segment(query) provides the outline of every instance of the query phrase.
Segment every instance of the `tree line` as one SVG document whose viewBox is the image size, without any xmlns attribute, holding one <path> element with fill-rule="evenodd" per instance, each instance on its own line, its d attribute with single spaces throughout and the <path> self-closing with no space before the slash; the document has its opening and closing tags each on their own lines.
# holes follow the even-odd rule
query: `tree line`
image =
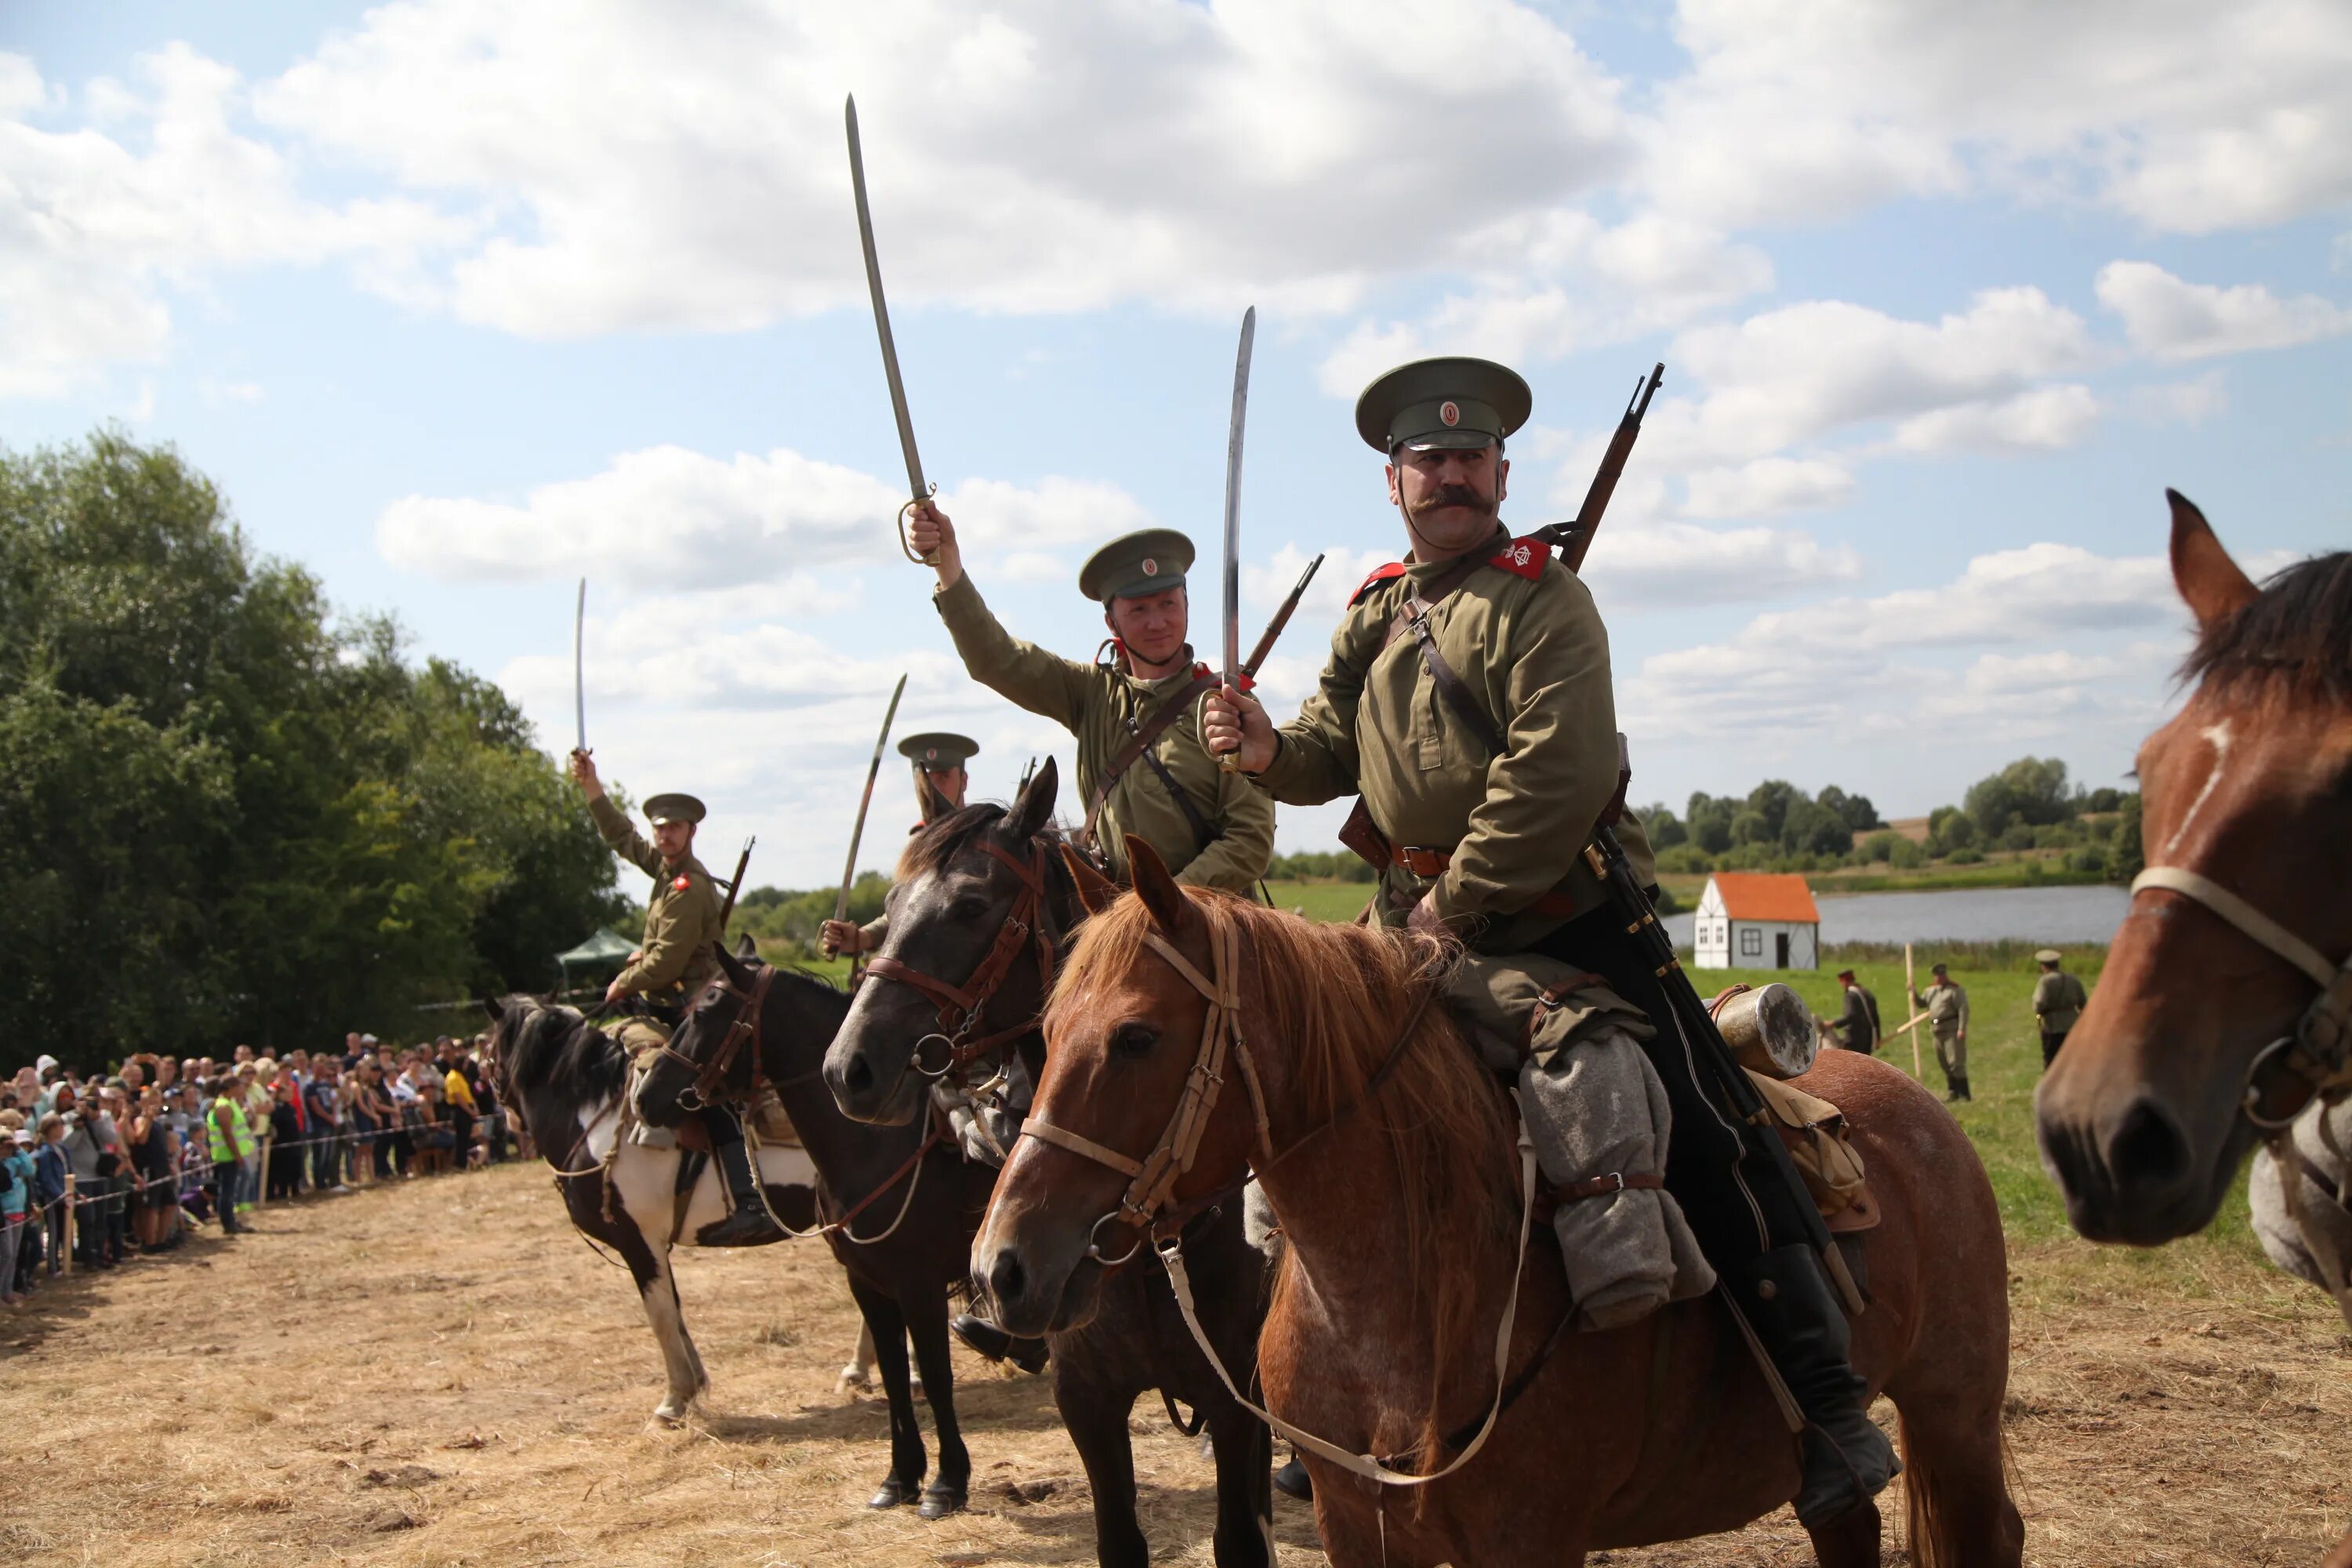
<svg viewBox="0 0 2352 1568">
<path fill-rule="evenodd" d="M 310 574 L 255 553 L 215 486 L 173 452 L 107 431 L 64 448 L 0 452 L 0 941 L 13 958 L 10 984 L 0 987 L 1 1065 L 49 1052 L 68 1060 L 121 1057 L 135 1050 L 224 1055 L 234 1042 L 282 1051 L 380 1027 L 426 1000 L 555 984 L 554 954 L 628 912 L 614 887 L 614 865 L 569 785 L 498 686 L 441 658 L 413 663 L 391 619 L 334 614 Z"/>
</svg>

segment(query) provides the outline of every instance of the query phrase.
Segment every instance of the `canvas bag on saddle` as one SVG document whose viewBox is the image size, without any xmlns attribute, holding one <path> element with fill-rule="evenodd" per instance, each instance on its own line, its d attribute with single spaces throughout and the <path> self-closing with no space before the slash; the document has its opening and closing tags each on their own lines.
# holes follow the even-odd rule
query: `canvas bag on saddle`
<svg viewBox="0 0 2352 1568">
<path fill-rule="evenodd" d="M 1655 1032 L 1642 1013 L 1596 977 L 1563 962 L 1531 953 L 1494 956 L 1466 953 L 1447 979 L 1445 996 L 1490 1068 L 1516 1082 L 1526 1126 L 1556 1205 L 1552 1218 L 1580 1330 L 1604 1330 L 1636 1321 L 1669 1303 L 1705 1293 L 1716 1279 L 1676 1200 L 1662 1185 L 1672 1119 L 1664 1087 L 1641 1045 Z"/>
</svg>

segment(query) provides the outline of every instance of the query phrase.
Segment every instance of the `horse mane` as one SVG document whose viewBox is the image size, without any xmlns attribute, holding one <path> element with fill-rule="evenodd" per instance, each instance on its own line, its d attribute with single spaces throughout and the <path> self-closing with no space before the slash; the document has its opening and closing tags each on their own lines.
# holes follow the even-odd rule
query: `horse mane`
<svg viewBox="0 0 2352 1568">
<path fill-rule="evenodd" d="M 2318 689 L 2338 702 L 2352 700 L 2352 551 L 2317 555 L 2281 570 L 2264 583 L 2258 595 L 2238 611 L 2205 627 L 2181 669 L 2182 679 L 2207 682 L 2222 690 L 2283 677 L 2292 689 Z"/>
<path fill-rule="evenodd" d="M 590 1025 L 579 1010 L 564 1005 L 545 1006 L 528 996 L 515 995 L 504 999 L 505 1015 L 509 1019 L 522 1014 L 523 1022 L 501 1046 L 500 1056 L 508 1061 L 509 1080 L 519 1092 L 559 1083 L 579 1094 L 583 1104 L 622 1092 L 626 1078 L 627 1056 L 618 1043 Z"/>
<path fill-rule="evenodd" d="M 1004 821 L 1010 816 L 1010 807 L 996 802 L 976 802 L 923 825 L 909 839 L 899 858 L 893 878 L 899 882 L 940 868 L 982 832 Z M 1050 823 L 1036 836 L 1050 847 L 1060 845 L 1066 837 L 1058 825 Z M 1058 856 L 1048 856 L 1049 864 L 1058 860 Z"/>
<path fill-rule="evenodd" d="M 1412 1037 L 1375 1097 L 1365 1099 L 1372 1077 L 1395 1047 L 1400 1022 L 1413 1016 L 1425 990 L 1440 985 L 1458 950 L 1433 939 L 1379 928 L 1310 922 L 1231 894 L 1187 887 L 1192 909 L 1215 929 L 1238 925 L 1255 984 L 1244 986 L 1249 1038 L 1256 1051 L 1280 1051 L 1299 1097 L 1304 1128 L 1321 1128 L 1348 1108 L 1383 1136 L 1399 1175 L 1406 1287 L 1413 1289 L 1427 1331 L 1431 1387 L 1418 1452 L 1432 1459 L 1444 1440 L 1438 1377 L 1475 1334 L 1482 1294 L 1493 1282 L 1478 1279 L 1475 1263 L 1495 1235 L 1508 1236 L 1517 1220 L 1513 1134 L 1500 1096 L 1439 998 L 1421 1008 Z M 1086 921 L 1054 990 L 1055 1004 L 1097 972 L 1124 971 L 1148 952 L 1143 938 L 1158 929 L 1140 899 L 1128 896 Z M 1297 1253 L 1286 1249 L 1272 1303 L 1279 1310 L 1294 1283 Z"/>
</svg>

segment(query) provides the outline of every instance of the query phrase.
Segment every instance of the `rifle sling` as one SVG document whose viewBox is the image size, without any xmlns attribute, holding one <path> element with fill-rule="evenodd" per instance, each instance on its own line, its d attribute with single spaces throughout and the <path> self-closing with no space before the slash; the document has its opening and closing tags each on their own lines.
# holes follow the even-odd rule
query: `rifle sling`
<svg viewBox="0 0 2352 1568">
<path fill-rule="evenodd" d="M 1153 710 L 1139 725 L 1132 725 L 1129 738 L 1112 757 L 1093 792 L 1079 837 L 1081 846 L 1090 847 L 1095 844 L 1100 816 L 1108 796 L 1121 777 L 1139 759 L 1148 759 L 1205 845 L 1214 836 L 1179 784 L 1150 752 L 1156 741 L 1188 710 L 1200 696 L 1219 683 L 1215 674 L 1198 675 Z"/>
</svg>

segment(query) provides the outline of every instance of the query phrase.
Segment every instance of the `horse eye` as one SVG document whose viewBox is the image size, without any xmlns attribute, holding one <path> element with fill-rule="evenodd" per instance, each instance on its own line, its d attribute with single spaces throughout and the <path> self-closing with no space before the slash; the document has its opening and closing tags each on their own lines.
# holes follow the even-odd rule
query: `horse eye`
<svg viewBox="0 0 2352 1568">
<path fill-rule="evenodd" d="M 986 901 L 979 899 L 967 897 L 956 900 L 950 908 L 951 917 L 959 921 L 971 921 L 981 920 L 987 913 L 988 908 Z"/>
<path fill-rule="evenodd" d="M 1131 1023 L 1119 1026 L 1112 1035 L 1110 1045 L 1114 1054 L 1130 1058 L 1139 1058 L 1149 1055 L 1160 1037 L 1158 1030 L 1145 1024 Z"/>
</svg>

